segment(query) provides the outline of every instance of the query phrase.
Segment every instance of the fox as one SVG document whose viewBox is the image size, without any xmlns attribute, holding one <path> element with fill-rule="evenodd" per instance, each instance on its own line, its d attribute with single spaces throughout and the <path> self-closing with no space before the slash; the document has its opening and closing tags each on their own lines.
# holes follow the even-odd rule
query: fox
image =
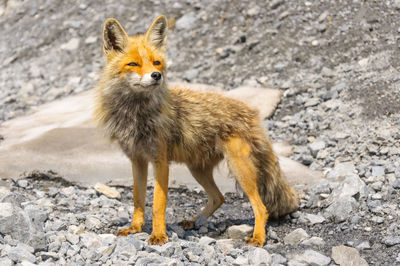
<svg viewBox="0 0 400 266">
<path fill-rule="evenodd" d="M 95 118 L 111 140 L 116 141 L 131 163 L 133 179 L 133 200 L 134 208 L 132 220 L 129 228 L 125 228 L 118 232 L 117 237 L 141 232 L 144 221 L 148 168 L 151 163 L 154 169 L 154 194 L 152 210 L 152 231 L 147 243 L 151 245 L 164 245 L 167 241 L 165 214 L 167 203 L 169 168 L 170 162 L 185 163 L 194 178 L 204 189 L 208 198 L 206 206 L 192 220 L 184 220 L 180 223 L 185 230 L 192 229 L 197 220 L 209 218 L 224 202 L 224 197 L 213 179 L 213 169 L 225 158 L 231 173 L 249 199 L 255 218 L 255 223 L 252 236 L 246 239 L 246 244 L 262 247 L 266 240 L 266 225 L 269 218 L 279 218 L 298 209 L 298 197 L 294 189 L 287 183 L 257 110 L 251 108 L 241 101 L 225 97 L 215 92 L 205 92 L 192 90 L 179 86 L 168 86 L 166 78 L 167 65 L 166 60 L 166 46 L 168 23 L 165 16 L 161 15 L 152 22 L 146 33 L 129 36 L 118 21 L 112 17 L 106 20 L 103 27 L 103 50 L 106 62 L 95 90 L 96 94 Z"/>
</svg>

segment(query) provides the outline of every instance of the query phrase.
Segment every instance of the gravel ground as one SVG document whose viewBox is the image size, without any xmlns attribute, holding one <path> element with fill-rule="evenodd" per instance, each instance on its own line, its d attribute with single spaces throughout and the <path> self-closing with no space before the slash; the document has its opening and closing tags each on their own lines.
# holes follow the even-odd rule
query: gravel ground
<svg viewBox="0 0 400 266">
<path fill-rule="evenodd" d="M 392 265 L 400 263 L 400 218 L 399 204 L 400 174 L 400 74 L 400 36 L 400 1 L 320 1 L 316 4 L 310 1 L 161 1 L 107 1 L 101 5 L 94 1 L 32 1 L 0 1 L 0 59 L 3 63 L 0 68 L 0 123 L 27 112 L 39 104 L 89 89 L 94 85 L 103 62 L 101 47 L 101 28 L 106 17 L 117 17 L 129 33 L 143 32 L 155 17 L 162 13 L 175 19 L 175 28 L 168 33 L 169 79 L 221 85 L 228 89 L 241 85 L 276 87 L 284 90 L 284 97 L 274 116 L 265 122 L 272 139 L 287 141 L 295 147 L 294 159 L 328 174 L 327 178 L 311 188 L 304 190 L 301 208 L 284 221 L 268 223 L 268 243 L 261 249 L 245 247 L 228 232 L 229 226 L 253 223 L 251 209 L 247 201 L 235 195 L 227 195 L 227 203 L 206 223 L 195 230 L 184 233 L 176 223 L 181 219 L 190 217 L 206 202 L 204 193 L 182 189 L 171 190 L 167 214 L 171 244 L 162 248 L 149 247 L 143 241 L 149 232 L 150 216 L 144 234 L 117 239 L 109 235 L 129 221 L 132 209 L 130 188 L 117 188 L 123 197 L 118 200 L 101 196 L 92 188 L 83 188 L 52 178 L 55 174 L 26 174 L 25 179 L 16 183 L 3 182 L 0 213 L 0 262 L 74 262 L 78 264 L 115 263 L 159 264 L 160 260 L 168 264 L 252 264 L 262 261 L 286 265 L 332 265 L 351 261 L 347 256 L 358 259 L 355 265 L 362 265 L 362 258 L 372 265 Z M 22 229 L 12 234 L 9 226 L 10 215 Z M 151 191 L 149 187 L 148 198 L 150 203 Z"/>
</svg>

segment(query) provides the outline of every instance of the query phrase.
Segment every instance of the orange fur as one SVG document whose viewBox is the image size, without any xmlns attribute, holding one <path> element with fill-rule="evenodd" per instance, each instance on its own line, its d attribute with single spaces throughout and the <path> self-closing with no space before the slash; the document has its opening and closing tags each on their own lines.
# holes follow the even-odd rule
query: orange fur
<svg viewBox="0 0 400 266">
<path fill-rule="evenodd" d="M 145 35 L 129 37 L 115 19 L 108 19 L 105 24 L 103 33 L 104 51 L 108 61 L 96 90 L 97 96 L 95 115 L 100 125 L 104 127 L 111 138 L 117 141 L 132 163 L 134 183 L 134 213 L 130 228 L 122 230 L 118 235 L 140 232 L 143 224 L 148 163 L 152 163 L 155 170 L 155 180 L 153 206 L 153 231 L 148 243 L 161 245 L 167 241 L 165 221 L 165 212 L 167 201 L 169 162 L 174 161 L 186 164 L 194 177 L 205 190 L 208 196 L 208 205 L 192 220 L 183 222 L 185 228 L 192 228 L 195 221 L 202 216 L 209 217 L 223 204 L 224 198 L 214 182 L 212 173 L 215 166 L 225 157 L 231 171 L 249 199 L 255 215 L 255 229 L 252 237 L 247 240 L 248 244 L 262 246 L 265 241 L 265 227 L 269 216 L 279 217 L 295 210 L 299 204 L 294 190 L 287 184 L 281 171 L 277 157 L 274 155 L 271 144 L 259 119 L 258 113 L 240 101 L 224 97 L 220 94 L 194 91 L 178 87 L 168 87 L 166 83 L 165 46 L 167 28 L 165 16 L 160 16 L 154 21 Z"/>
</svg>

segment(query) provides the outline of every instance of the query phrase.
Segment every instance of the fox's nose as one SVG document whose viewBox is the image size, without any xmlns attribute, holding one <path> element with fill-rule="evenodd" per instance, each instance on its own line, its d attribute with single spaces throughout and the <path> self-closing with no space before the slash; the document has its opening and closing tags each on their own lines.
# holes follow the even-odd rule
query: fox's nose
<svg viewBox="0 0 400 266">
<path fill-rule="evenodd" d="M 161 73 L 159 72 L 153 72 L 151 75 L 152 78 L 157 81 L 161 79 Z"/>
</svg>

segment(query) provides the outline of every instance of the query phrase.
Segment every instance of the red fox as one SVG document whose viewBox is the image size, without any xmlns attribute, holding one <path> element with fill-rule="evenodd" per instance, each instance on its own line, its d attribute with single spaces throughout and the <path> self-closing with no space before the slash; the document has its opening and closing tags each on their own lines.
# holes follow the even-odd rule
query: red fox
<svg viewBox="0 0 400 266">
<path fill-rule="evenodd" d="M 170 162 L 185 163 L 193 176 L 208 194 L 208 203 L 202 211 L 190 221 L 182 221 L 185 229 L 193 228 L 195 222 L 200 216 L 209 217 L 223 204 L 224 198 L 213 180 L 213 170 L 220 161 L 225 158 L 232 173 L 249 199 L 255 216 L 255 226 L 253 234 L 246 242 L 251 245 L 263 247 L 266 237 L 265 228 L 269 216 L 277 218 L 294 211 L 298 208 L 298 199 L 294 190 L 286 183 L 268 137 L 260 121 L 257 111 L 250 108 L 240 101 L 224 97 L 220 94 L 195 91 L 178 87 L 168 87 L 166 80 L 166 61 L 165 56 L 167 33 L 167 21 L 165 16 L 160 16 L 154 20 L 146 33 L 129 37 L 118 21 L 112 18 L 106 20 L 103 31 L 104 51 L 107 61 L 96 89 L 96 105 L 95 116 L 112 140 L 116 140 L 127 157 L 131 160 L 134 184 L 133 188 L 134 204 L 133 218 L 130 227 L 122 230 L 117 235 L 121 236 L 141 232 L 144 221 L 145 202 L 148 168 L 148 163 L 152 163 L 155 171 L 155 180 L 152 218 L 153 231 L 147 243 L 161 245 L 168 241 L 166 232 L 165 215 L 167 201 L 169 168 Z"/>
</svg>

